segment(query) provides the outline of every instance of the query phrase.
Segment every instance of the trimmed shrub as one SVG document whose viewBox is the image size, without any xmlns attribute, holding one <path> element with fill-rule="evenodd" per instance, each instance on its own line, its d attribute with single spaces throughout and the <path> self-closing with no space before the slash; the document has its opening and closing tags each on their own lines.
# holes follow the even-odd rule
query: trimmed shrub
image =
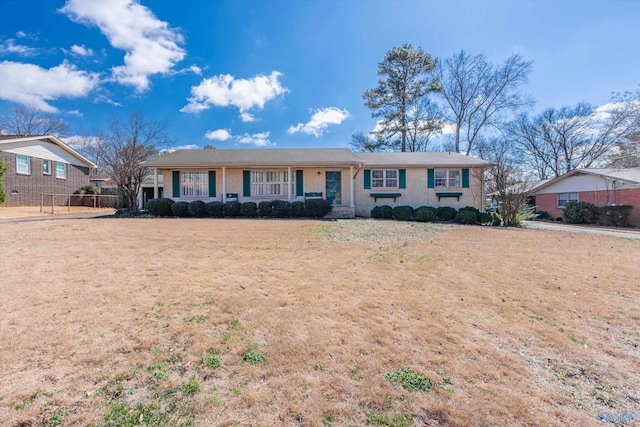
<svg viewBox="0 0 640 427">
<path fill-rule="evenodd" d="M 447 206 L 442 206 L 444 207 L 438 207 L 436 212 L 437 216 L 438 219 L 446 221 L 450 221 L 454 219 L 457 212 L 455 208 Z"/>
<path fill-rule="evenodd" d="M 372 218 L 376 219 L 380 219 L 382 218 L 382 214 L 381 207 L 379 206 L 375 206 L 370 212 L 371 219 Z"/>
<path fill-rule="evenodd" d="M 414 211 L 414 217 L 416 221 L 425 222 L 431 222 L 436 220 L 436 210 L 425 206 L 421 206 Z"/>
<path fill-rule="evenodd" d="M 382 205 L 380 208 L 381 214 L 381 218 L 384 219 L 391 219 L 393 215 L 393 210 L 391 206 L 387 205 Z"/>
<path fill-rule="evenodd" d="M 180 201 L 175 203 L 171 206 L 171 208 L 174 216 L 181 217 L 185 217 L 189 216 L 189 202 L 184 201 Z"/>
<path fill-rule="evenodd" d="M 568 223 L 574 224 L 595 223 L 598 217 L 598 211 L 595 205 L 585 202 L 581 202 L 569 201 L 563 210 L 563 218 Z"/>
<path fill-rule="evenodd" d="M 462 209 L 462 210 L 458 211 L 455 216 L 455 222 L 462 224 L 475 224 L 477 221 L 477 215 L 474 211 L 470 210 L 466 210 Z"/>
<path fill-rule="evenodd" d="M 272 202 L 270 201 L 261 201 L 263 202 L 259 202 L 258 207 L 257 214 L 260 216 L 267 217 L 271 217 L 272 215 Z"/>
<path fill-rule="evenodd" d="M 272 203 L 272 215 L 277 218 L 285 218 L 290 216 L 290 204 L 288 201 L 278 200 L 274 200 Z"/>
<path fill-rule="evenodd" d="M 197 200 L 195 201 L 190 202 L 188 208 L 190 216 L 195 217 L 202 217 L 206 216 L 205 204 L 203 201 Z"/>
<path fill-rule="evenodd" d="M 414 209 L 410 206 L 397 206 L 392 209 L 392 215 L 393 219 L 403 221 L 407 221 L 413 218 Z"/>
<path fill-rule="evenodd" d="M 492 216 L 491 213 L 486 212 L 482 212 L 477 216 L 477 221 L 482 225 L 491 225 L 492 220 Z"/>
<path fill-rule="evenodd" d="M 290 215 L 293 217 L 304 217 L 306 212 L 305 211 L 305 207 L 304 202 L 300 201 L 293 201 L 295 202 L 291 202 L 290 211 Z"/>
<path fill-rule="evenodd" d="M 536 211 L 534 212 L 537 216 L 537 219 L 549 219 L 550 217 L 549 213 L 546 211 Z"/>
<path fill-rule="evenodd" d="M 152 199 L 147 202 L 147 210 L 151 215 L 158 216 L 173 216 L 172 206 L 175 202 L 171 199 L 167 198 L 155 198 L 157 199 Z"/>
<path fill-rule="evenodd" d="M 619 205 L 617 206 L 606 206 L 598 208 L 598 218 L 601 223 L 608 225 L 628 227 L 631 226 L 629 219 L 631 212 L 633 207 L 628 205 Z"/>
<path fill-rule="evenodd" d="M 257 204 L 253 202 L 246 202 L 241 204 L 240 209 L 240 215 L 244 217 L 252 217 L 256 216 L 257 212 Z"/>
<path fill-rule="evenodd" d="M 224 205 L 222 202 L 218 201 L 213 201 L 205 204 L 205 212 L 207 216 L 214 217 L 218 217 L 218 218 L 223 216 L 223 209 Z"/>
<path fill-rule="evenodd" d="M 331 211 L 332 207 L 328 201 L 324 199 L 311 199 L 306 201 L 305 205 L 306 215 L 310 217 L 318 218 L 323 217 Z"/>
<path fill-rule="evenodd" d="M 475 213 L 477 217 L 478 215 L 479 217 L 480 212 L 477 208 L 470 206 L 466 206 L 462 208 L 457 212 L 466 211 L 470 211 Z"/>
<path fill-rule="evenodd" d="M 491 215 L 491 226 L 500 226 L 502 222 L 501 218 L 498 213 L 494 212 L 492 212 Z"/>
<path fill-rule="evenodd" d="M 236 201 L 230 201 L 225 204 L 223 208 L 223 216 L 228 217 L 236 217 L 240 216 L 241 204 L 240 202 Z"/>
</svg>

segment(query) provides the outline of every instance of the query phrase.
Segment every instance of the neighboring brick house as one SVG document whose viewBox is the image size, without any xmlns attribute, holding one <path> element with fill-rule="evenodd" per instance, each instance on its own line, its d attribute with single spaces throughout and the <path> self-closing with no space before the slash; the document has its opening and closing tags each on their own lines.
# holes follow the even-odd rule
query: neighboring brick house
<svg viewBox="0 0 640 427">
<path fill-rule="evenodd" d="M 599 207 L 611 205 L 625 205 L 632 206 L 630 218 L 630 223 L 636 226 L 640 226 L 640 168 L 614 169 L 584 168 L 571 171 L 540 186 L 535 190 L 537 209 L 548 212 L 551 218 L 556 219 L 562 218 L 564 206 L 570 201 L 591 203 Z"/>
<path fill-rule="evenodd" d="M 90 171 L 97 166 L 52 135 L 30 136 L 0 135 L 0 154 L 7 169 L 3 177 L 4 188 L 6 199 L 2 206 L 38 206 L 41 201 L 41 194 L 73 194 L 89 183 Z"/>
<path fill-rule="evenodd" d="M 310 197 L 322 197 L 333 205 L 332 216 L 339 217 L 368 216 L 375 205 L 448 206 L 459 208 L 465 206 L 483 207 L 483 170 L 492 163 L 476 158 L 454 153 L 439 152 L 425 153 L 355 153 L 345 148 L 309 149 L 244 149 L 180 150 L 145 161 L 142 165 L 153 168 L 155 173 L 161 169 L 166 178 L 163 183 L 164 195 L 176 201 L 221 201 L 236 200 L 240 202 L 270 200 L 302 201 Z M 154 196 L 159 197 L 160 181 L 153 174 L 150 181 L 154 183 Z"/>
</svg>

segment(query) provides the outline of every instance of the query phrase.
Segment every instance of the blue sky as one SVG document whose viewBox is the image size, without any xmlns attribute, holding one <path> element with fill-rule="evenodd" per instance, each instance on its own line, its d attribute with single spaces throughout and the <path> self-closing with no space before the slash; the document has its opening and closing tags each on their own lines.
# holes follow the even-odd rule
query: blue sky
<svg viewBox="0 0 640 427">
<path fill-rule="evenodd" d="M 463 48 L 471 54 L 484 53 L 491 61 L 500 62 L 516 51 L 535 64 L 524 91 L 536 98 L 535 111 L 586 101 L 597 106 L 608 102 L 612 91 L 635 90 L 640 82 L 640 0 L 431 1 L 325 0 L 200 0 L 180 1 L 158 0 L 1 0 L 0 5 L 0 109 L 21 104 L 60 115 L 70 127 L 70 134 L 85 134 L 96 128 L 104 128 L 108 117 L 140 109 L 148 119 L 166 121 L 176 146 L 203 147 L 206 143 L 221 148 L 278 147 L 347 147 L 353 131 L 370 131 L 376 123 L 363 103 L 362 92 L 377 85 L 377 64 L 392 47 L 407 43 L 421 47 L 435 58 L 446 58 Z"/>
</svg>

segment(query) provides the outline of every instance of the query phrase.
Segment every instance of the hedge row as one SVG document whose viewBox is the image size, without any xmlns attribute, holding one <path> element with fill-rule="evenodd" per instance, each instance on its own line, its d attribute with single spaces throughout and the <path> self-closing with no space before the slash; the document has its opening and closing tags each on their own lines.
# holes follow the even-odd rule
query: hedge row
<svg viewBox="0 0 640 427">
<path fill-rule="evenodd" d="M 453 221 L 463 224 L 476 224 L 498 226 L 501 224 L 501 219 L 498 214 L 481 212 L 477 209 L 470 206 L 464 207 L 458 210 L 452 207 L 447 206 L 435 208 L 435 207 L 422 206 L 415 209 L 410 206 L 401 206 L 391 207 L 387 205 L 373 207 L 371 211 L 371 217 L 379 219 L 393 219 L 403 221 L 410 221 L 412 220 L 422 222 L 445 221 Z"/>
<path fill-rule="evenodd" d="M 158 198 L 147 201 L 147 211 L 152 215 L 166 217 L 174 216 L 179 217 L 273 217 L 277 218 L 306 217 L 316 218 L 323 217 L 332 210 L 330 203 L 323 199 L 312 199 L 305 202 L 299 201 L 290 202 L 281 200 L 263 201 L 257 204 L 253 202 L 241 203 L 237 201 L 231 201 L 226 203 L 215 201 L 206 203 L 200 200 L 190 202 L 182 201 L 176 202 L 168 198 Z"/>
<path fill-rule="evenodd" d="M 611 206 L 597 207 L 593 204 L 586 202 L 581 202 L 569 201 L 563 210 L 563 218 L 567 223 L 578 224 L 592 224 L 601 223 L 606 225 L 623 226 L 630 226 L 629 218 L 631 213 L 632 207 L 627 205 L 621 206 Z"/>
</svg>

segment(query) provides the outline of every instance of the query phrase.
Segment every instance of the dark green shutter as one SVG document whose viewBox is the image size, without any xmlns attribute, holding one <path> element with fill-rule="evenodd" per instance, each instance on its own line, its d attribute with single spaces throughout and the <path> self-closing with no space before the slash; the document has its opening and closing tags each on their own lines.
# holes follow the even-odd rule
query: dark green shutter
<svg viewBox="0 0 640 427">
<path fill-rule="evenodd" d="M 296 196 L 303 196 L 304 194 L 303 181 L 303 170 L 296 170 Z"/>
<path fill-rule="evenodd" d="M 364 189 L 370 189 L 371 187 L 371 171 L 366 169 L 364 171 Z"/>
<path fill-rule="evenodd" d="M 462 171 L 462 188 L 469 188 L 469 169 L 467 168 L 463 168 Z"/>
<path fill-rule="evenodd" d="M 209 171 L 209 197 L 216 197 L 216 171 Z"/>
<path fill-rule="evenodd" d="M 434 169 L 428 169 L 427 180 L 428 188 L 435 188 L 435 178 Z"/>
<path fill-rule="evenodd" d="M 175 171 L 175 169 L 172 173 L 172 193 L 173 197 L 180 197 L 180 171 Z"/>
<path fill-rule="evenodd" d="M 406 169 L 400 169 L 399 172 L 399 188 L 401 189 L 405 189 L 406 187 Z"/>
<path fill-rule="evenodd" d="M 243 197 L 250 197 L 251 193 L 251 172 L 248 170 L 244 170 L 243 173 Z"/>
</svg>

